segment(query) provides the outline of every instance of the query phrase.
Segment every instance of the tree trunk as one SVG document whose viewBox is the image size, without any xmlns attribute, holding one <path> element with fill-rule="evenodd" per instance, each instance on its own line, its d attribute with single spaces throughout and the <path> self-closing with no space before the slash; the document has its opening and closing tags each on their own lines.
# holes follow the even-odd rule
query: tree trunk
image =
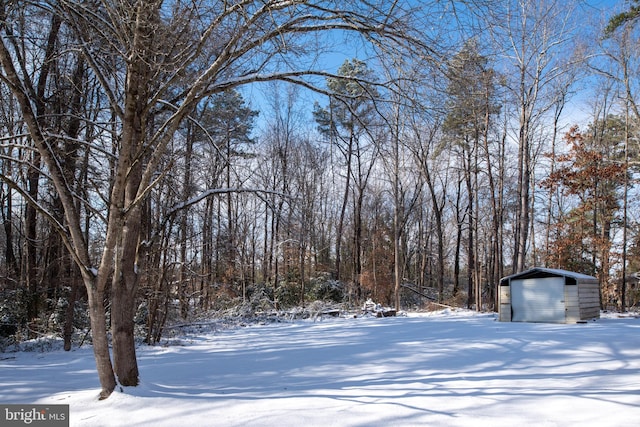
<svg viewBox="0 0 640 427">
<path fill-rule="evenodd" d="M 63 172 L 69 183 L 76 182 L 76 194 L 83 194 L 82 184 L 87 184 L 79 180 L 75 181 L 76 170 L 78 166 L 78 152 L 81 144 L 77 143 L 81 123 L 83 92 L 84 86 L 85 64 L 83 58 L 79 56 L 73 78 L 73 90 L 70 102 L 70 109 L 72 116 L 68 123 L 66 132 L 69 137 L 64 143 L 64 149 L 65 157 L 63 165 Z M 63 251 L 61 263 L 68 265 L 66 269 L 69 273 L 68 278 L 71 284 L 71 289 L 69 294 L 63 329 L 64 350 L 68 352 L 71 348 L 75 310 L 75 304 L 78 297 L 79 287 L 77 271 L 68 251 Z M 64 208 L 58 196 L 55 200 L 56 209 L 54 213 L 59 216 L 60 223 L 64 223 Z M 90 166 L 86 163 L 81 165 L 81 176 L 86 176 L 86 170 Z M 60 236 L 54 234 L 56 245 L 62 248 L 63 244 Z M 80 217 L 80 207 L 75 212 Z M 53 278 L 49 277 L 49 282 Z"/>
<path fill-rule="evenodd" d="M 474 230 L 473 255 L 474 253 L 473 260 L 474 260 L 473 267 L 474 275 L 473 273 L 476 303 L 476 311 L 482 311 L 482 288 L 481 265 L 479 251 L 480 243 L 478 240 L 480 236 L 479 227 L 480 204 L 479 199 L 479 186 L 478 182 L 479 166 L 479 131 L 476 131 L 474 137 L 474 143 L 473 147 L 474 157 L 474 163 L 472 168 L 473 172 L 473 195 L 475 210 L 472 221 Z"/>
<path fill-rule="evenodd" d="M 355 201 L 354 224 L 354 232 L 353 265 L 353 283 L 355 288 L 357 304 L 360 304 L 362 296 L 361 278 L 362 270 L 361 251 L 362 253 L 362 214 L 364 194 L 364 188 L 359 184 L 358 195 Z"/>
<path fill-rule="evenodd" d="M 443 214 L 444 202 L 440 205 L 430 169 L 429 163 L 429 157 L 428 157 L 421 160 L 421 169 L 428 186 L 431 200 L 436 229 L 437 245 L 437 258 L 436 283 L 438 291 L 438 302 L 443 302 L 444 286 L 444 269 L 445 265 L 444 258 L 444 241 Z"/>
<path fill-rule="evenodd" d="M 39 295 L 37 273 L 37 207 L 33 204 L 38 202 L 39 196 L 40 168 L 42 160 L 41 153 L 37 150 L 32 153 L 32 159 L 27 171 L 28 195 L 33 202 L 28 202 L 25 211 L 27 279 L 27 287 L 29 291 L 28 315 L 30 322 L 38 317 L 39 301 Z M 47 126 L 44 122 L 46 115 L 46 92 L 56 47 L 56 42 L 62 19 L 56 14 L 52 14 L 50 30 L 48 34 L 44 61 L 37 80 L 35 98 L 36 116 L 38 123 L 42 126 Z"/>
<path fill-rule="evenodd" d="M 106 317 L 104 303 L 104 292 L 96 289 L 92 279 L 84 279 L 88 294 L 89 309 L 92 333 L 92 341 L 95 360 L 99 379 L 102 389 L 99 396 L 100 400 L 107 399 L 114 390 L 116 386 L 116 381 L 111 362 L 107 337 L 106 322 Z"/>
<path fill-rule="evenodd" d="M 134 204 L 140 182 L 141 166 L 137 162 L 129 171 L 129 177 L 124 194 L 125 206 L 131 207 L 124 221 L 122 229 L 115 227 L 114 233 L 120 233 L 120 243 L 116 252 L 115 267 L 111 297 L 111 319 L 113 339 L 114 370 L 120 383 L 125 386 L 137 386 L 139 382 L 134 333 L 134 319 L 136 308 L 135 302 L 139 278 L 137 267 L 139 239 L 141 234 L 142 214 L 142 204 Z"/>
<path fill-rule="evenodd" d="M 400 239 L 399 212 L 399 208 L 396 204 L 394 211 L 394 223 L 393 225 L 394 241 L 394 297 L 395 307 L 396 311 L 400 312 L 400 300 L 401 272 L 400 264 L 401 260 L 400 247 Z"/>
<path fill-rule="evenodd" d="M 137 20 L 134 30 L 135 36 L 132 51 L 136 53 L 135 59 L 128 64 L 126 78 L 126 89 L 122 119 L 122 132 L 120 142 L 120 149 L 114 184 L 111 193 L 110 217 L 106 233 L 113 233 L 114 241 L 119 243 L 114 247 L 114 267 L 111 295 L 111 320 L 113 339 L 114 370 L 120 383 L 125 386 L 137 386 L 139 382 L 135 348 L 134 327 L 135 304 L 138 282 L 137 261 L 142 222 L 142 187 L 143 173 L 148 157 L 145 144 L 151 121 L 146 105 L 151 96 L 149 82 L 151 71 L 147 56 L 154 50 L 151 45 L 154 41 L 154 27 L 159 11 L 159 3 L 146 5 L 141 4 L 134 14 Z"/>
<path fill-rule="evenodd" d="M 139 382 L 138 376 L 139 374 L 137 365 L 134 334 L 135 292 L 133 295 L 126 285 L 116 287 L 111 294 L 111 303 L 117 310 L 112 309 L 111 316 L 113 348 L 114 370 L 117 376 L 119 383 L 124 386 L 137 386 Z"/>
<path fill-rule="evenodd" d="M 341 206 L 337 230 L 336 237 L 335 253 L 336 257 L 335 264 L 335 279 L 339 281 L 341 280 L 341 251 L 342 237 L 344 228 L 344 224 L 350 189 L 350 181 L 352 166 L 352 137 L 346 149 L 345 156 L 347 170 L 345 176 L 345 185 L 343 198 Z"/>
<path fill-rule="evenodd" d="M 472 183 L 472 162 L 473 156 L 470 148 L 469 147 L 466 158 L 467 162 L 464 173 L 465 173 L 465 180 L 467 188 L 467 220 L 468 228 L 467 233 L 468 237 L 467 254 L 467 308 L 471 309 L 474 299 L 475 260 L 474 255 L 475 255 L 474 246 L 475 242 L 474 233 L 474 191 Z"/>
<path fill-rule="evenodd" d="M 501 238 L 499 233 L 501 218 L 497 192 L 494 174 L 495 172 L 492 166 L 492 161 L 489 143 L 490 142 L 489 133 L 491 122 L 491 115 L 490 94 L 488 90 L 485 93 L 485 109 L 483 139 L 485 156 L 491 201 L 492 225 L 492 236 L 490 249 L 492 253 L 492 265 L 488 272 L 488 278 L 490 293 L 490 300 L 494 305 L 496 302 L 495 296 L 497 293 L 495 291 L 498 285 L 500 278 L 502 259 Z M 497 155 L 501 158 L 501 152 Z"/>
<path fill-rule="evenodd" d="M 182 319 L 187 319 L 189 312 L 188 279 L 187 278 L 187 258 L 188 230 L 187 211 L 181 213 L 180 228 L 180 267 L 178 280 L 180 292 L 180 311 Z M 189 125 L 186 137 L 185 164 L 184 177 L 182 187 L 182 202 L 186 203 L 191 196 L 192 180 L 191 176 L 193 148 L 193 136 L 192 127 Z"/>
<path fill-rule="evenodd" d="M 529 226 L 530 211 L 529 201 L 530 181 L 531 177 L 530 164 L 530 153 L 528 125 L 528 117 L 524 103 L 521 108 L 518 161 L 518 202 L 516 214 L 515 233 L 515 240 L 513 272 L 514 273 L 524 270 L 526 263 L 526 254 Z"/>
<path fill-rule="evenodd" d="M 26 247 L 26 282 L 29 296 L 27 312 L 28 319 L 31 323 L 38 317 L 39 307 L 39 295 L 37 273 L 37 251 L 38 247 L 37 242 L 37 218 L 35 206 L 31 203 L 27 203 L 25 210 Z M 32 200 L 37 203 L 39 194 L 40 160 L 40 155 L 36 152 L 34 152 L 31 165 L 28 169 L 27 178 L 29 195 Z"/>
<path fill-rule="evenodd" d="M 5 240 L 6 244 L 5 249 L 5 261 L 8 269 L 7 280 L 7 286 L 12 278 L 14 279 L 18 276 L 19 270 L 18 265 L 13 246 L 13 220 L 12 215 L 13 209 L 12 202 L 13 194 L 10 188 L 7 188 L 6 193 L 6 198 L 2 203 L 6 205 L 6 211 L 3 209 L 3 223 L 5 234 Z"/>
<path fill-rule="evenodd" d="M 400 193 L 399 172 L 399 143 L 396 131 L 393 138 L 393 154 L 394 158 L 393 171 L 393 188 L 394 206 L 393 227 L 394 261 L 394 294 L 395 310 L 399 313 L 401 304 L 400 297 L 400 289 L 402 282 L 400 263 L 401 263 L 400 243 L 401 235 L 401 222 L 402 210 Z"/>
<path fill-rule="evenodd" d="M 461 210 L 460 203 L 462 194 L 461 189 L 463 180 L 459 179 L 457 187 L 455 207 L 456 211 L 456 237 L 454 261 L 454 275 L 453 296 L 457 296 L 460 289 L 460 264 L 462 244 L 463 231 L 464 215 L 460 216 Z"/>
<path fill-rule="evenodd" d="M 122 239 L 120 243 L 121 253 L 117 253 L 116 265 L 111 295 L 111 320 L 113 340 L 113 347 L 114 369 L 119 382 L 124 386 L 137 386 L 139 382 L 135 347 L 134 324 L 134 319 L 136 308 L 136 294 L 138 282 L 137 261 L 138 242 L 140 233 L 140 227 L 141 209 L 138 205 L 133 207 L 122 231 Z"/>
<path fill-rule="evenodd" d="M 70 351 L 72 344 L 73 326 L 75 310 L 75 304 L 77 300 L 78 290 L 78 284 L 75 277 L 71 277 L 71 290 L 68 299 L 68 303 L 65 312 L 64 322 L 63 329 L 63 347 L 65 351 Z"/>
</svg>

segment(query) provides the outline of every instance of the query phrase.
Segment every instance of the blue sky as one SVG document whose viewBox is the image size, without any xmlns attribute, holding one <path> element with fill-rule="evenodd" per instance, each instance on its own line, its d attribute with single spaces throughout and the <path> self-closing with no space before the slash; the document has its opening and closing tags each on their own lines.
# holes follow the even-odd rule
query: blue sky
<svg viewBox="0 0 640 427">
<path fill-rule="evenodd" d="M 345 60 L 356 58 L 367 61 L 372 55 L 356 37 L 348 38 L 334 34 L 324 40 L 328 46 L 324 51 L 309 55 L 309 61 L 313 62 L 316 69 L 331 72 L 335 72 Z M 240 88 L 243 95 L 252 108 L 260 110 L 260 116 L 257 120 L 257 132 L 264 125 L 270 114 L 271 104 L 273 94 L 268 84 L 256 84 Z M 585 20 L 598 18 L 599 14 L 601 20 L 606 20 L 615 13 L 628 8 L 629 0 L 586 0 L 584 6 Z M 590 86 L 588 82 L 583 82 L 583 84 L 568 106 L 568 121 L 585 124 L 588 107 L 584 105 L 589 99 Z M 303 89 L 299 93 L 298 107 L 305 111 L 307 125 L 314 127 L 311 116 L 312 106 L 316 101 L 323 105 L 327 103 L 326 97 Z M 318 79 L 319 84 L 323 84 L 323 79 Z"/>
</svg>

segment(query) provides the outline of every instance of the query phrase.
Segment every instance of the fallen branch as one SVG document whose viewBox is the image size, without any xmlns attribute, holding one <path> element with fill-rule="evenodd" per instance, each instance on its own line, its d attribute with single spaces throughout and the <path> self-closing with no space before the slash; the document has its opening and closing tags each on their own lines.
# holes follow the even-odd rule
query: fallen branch
<svg viewBox="0 0 640 427">
<path fill-rule="evenodd" d="M 447 308 L 451 308 L 453 309 L 457 307 L 455 307 L 450 305 L 442 304 L 443 303 L 436 302 L 435 298 L 432 297 L 425 294 L 410 286 L 405 284 L 401 284 L 401 286 L 412 291 L 421 296 L 429 300 L 433 304 Z"/>
</svg>

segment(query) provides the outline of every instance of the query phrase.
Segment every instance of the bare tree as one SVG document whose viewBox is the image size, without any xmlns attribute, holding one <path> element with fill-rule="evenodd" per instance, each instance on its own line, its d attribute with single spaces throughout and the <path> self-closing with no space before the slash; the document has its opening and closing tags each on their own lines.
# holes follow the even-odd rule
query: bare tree
<svg viewBox="0 0 640 427">
<path fill-rule="evenodd" d="M 431 210 L 435 222 L 434 226 L 436 238 L 436 264 L 435 281 L 438 292 L 438 301 L 442 303 L 444 296 L 445 268 L 445 243 L 444 210 L 446 202 L 447 175 L 448 171 L 443 167 L 444 171 L 438 168 L 439 157 L 442 153 L 438 146 L 441 142 L 441 124 L 437 122 L 426 124 L 414 123 L 412 134 L 415 146 L 411 148 L 417 166 L 428 189 L 428 197 L 431 202 Z"/>
<path fill-rule="evenodd" d="M 2 214 L 3 229 L 5 237 L 5 243 L 4 258 L 6 270 L 2 274 L 4 275 L 5 285 L 7 289 L 15 289 L 21 273 L 18 258 L 14 246 L 16 244 L 15 233 L 14 233 L 17 228 L 17 222 L 14 218 L 14 210 L 13 206 L 14 196 L 14 192 L 9 184 L 4 179 L 0 185 L 0 200 L 2 208 Z M 1 126 L 2 134 L 8 135 L 21 134 L 18 108 L 6 85 L 2 85 L 0 88 L 2 92 L 2 98 L 7 101 L 0 103 L 1 119 Z M 13 162 L 4 160 L 14 158 L 16 149 L 13 145 L 3 143 L 0 153 L 2 167 L 0 173 L 3 176 L 10 177 L 12 181 L 18 181 L 18 170 L 13 166 Z"/>
<path fill-rule="evenodd" d="M 577 33 L 577 2 L 515 0 L 507 2 L 501 7 L 495 9 L 492 19 L 494 20 L 493 33 L 504 57 L 510 59 L 510 65 L 505 75 L 510 77 L 506 83 L 518 108 L 518 118 L 514 137 L 518 142 L 518 152 L 517 167 L 518 175 L 517 200 L 514 225 L 514 259 L 512 268 L 514 272 L 523 270 L 527 262 L 530 226 L 532 221 L 531 208 L 532 157 L 535 146 L 534 135 L 544 116 L 553 105 L 555 97 L 553 83 L 568 70 L 561 63 L 570 61 L 572 57 L 565 50 Z"/>
<path fill-rule="evenodd" d="M 115 132 L 111 141 L 114 156 L 112 179 L 107 192 L 100 195 L 108 207 L 101 253 L 98 259 L 93 257 L 76 208 L 76 194 L 65 179 L 59 152 L 53 148 L 51 130 L 44 125 L 28 75 L 20 71 L 21 57 L 10 41 L 24 37 L 8 24 L 20 10 L 38 10 L 40 5 L 27 2 L 1 2 L 0 30 L 5 34 L 0 45 L 1 78 L 10 88 L 20 107 L 41 163 L 48 169 L 48 176 L 59 195 L 66 223 L 54 222 L 81 273 L 88 293 L 95 354 L 103 398 L 108 397 L 118 382 L 125 386 L 137 385 L 139 380 L 133 333 L 134 301 L 140 278 L 137 262 L 140 250 L 144 200 L 164 172 L 160 167 L 167 147 L 184 121 L 203 98 L 245 84 L 276 79 L 311 87 L 315 85 L 306 76 L 330 76 L 304 64 L 306 50 L 315 33 L 320 41 L 327 31 L 346 31 L 366 35 L 365 40 L 381 45 L 395 43 L 402 49 L 414 48 L 428 49 L 408 26 L 409 21 L 395 19 L 402 8 L 393 0 L 371 6 L 367 3 L 306 1 L 259 1 L 174 3 L 170 5 L 154 0 L 143 0 L 127 3 L 104 1 L 80 2 L 65 0 L 52 5 L 51 16 L 76 37 L 67 40 L 69 50 L 81 50 L 109 101 Z M 113 341 L 113 366 L 108 349 L 104 297 L 110 286 L 111 322 Z M 27 190 L 23 195 L 35 206 L 38 202 Z M 298 55 L 302 62 L 282 61 Z M 90 205 L 92 199 L 81 201 Z"/>
<path fill-rule="evenodd" d="M 328 136 L 332 144 L 336 146 L 342 157 L 346 168 L 342 204 L 336 240 L 336 279 L 340 281 L 342 240 L 347 207 L 350 200 L 353 204 L 353 218 L 351 281 L 356 302 L 361 298 L 360 277 L 362 270 L 361 252 L 362 246 L 362 212 L 366 189 L 374 166 L 379 153 L 375 135 L 376 115 L 374 104 L 379 95 L 371 69 L 362 61 L 355 59 L 345 61 L 338 71 L 340 77 L 327 79 L 327 85 L 332 94 L 328 108 L 315 106 L 314 113 L 321 132 Z M 361 82 L 354 84 L 354 79 Z"/>
<path fill-rule="evenodd" d="M 469 40 L 448 63 L 447 75 L 448 81 L 447 91 L 449 112 L 444 123 L 444 128 L 453 146 L 461 151 L 460 157 L 463 164 L 464 181 L 467 189 L 467 229 L 468 235 L 467 258 L 468 295 L 467 304 L 471 307 L 474 294 L 476 308 L 480 311 L 482 304 L 482 294 L 480 274 L 479 239 L 480 204 L 479 199 L 480 188 L 478 184 L 481 171 L 481 160 L 485 162 L 489 185 L 489 195 L 492 211 L 491 219 L 493 224 L 490 240 L 497 243 L 500 224 L 496 189 L 489 141 L 493 126 L 493 118 L 501 109 L 496 100 L 496 82 L 494 69 L 490 67 L 488 58 L 480 53 L 477 40 Z M 501 245 L 496 244 L 491 247 L 492 257 L 502 263 Z M 497 282 L 492 270 L 491 279 L 493 286 Z"/>
</svg>

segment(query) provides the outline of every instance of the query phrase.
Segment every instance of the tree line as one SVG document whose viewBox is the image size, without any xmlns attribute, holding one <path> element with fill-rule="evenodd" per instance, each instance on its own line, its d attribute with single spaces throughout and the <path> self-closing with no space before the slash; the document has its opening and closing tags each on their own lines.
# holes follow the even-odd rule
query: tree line
<svg viewBox="0 0 640 427">
<path fill-rule="evenodd" d="M 605 10 L 601 20 L 584 3 L 555 1 L 439 2 L 272 0 L 164 2 L 159 0 L 64 2 L 0 1 L 0 127 L 0 194 L 4 232 L 0 234 L 0 318 L 3 334 L 31 337 L 55 330 L 70 350 L 77 332 L 90 330 L 103 399 L 119 384 L 137 386 L 136 333 L 151 345 L 159 341 L 168 321 L 241 306 L 252 311 L 305 307 L 320 300 L 356 307 L 369 298 L 397 309 L 419 307 L 429 302 L 487 310 L 495 310 L 497 285 L 501 277 L 534 266 L 570 269 L 599 277 L 603 308 L 634 306 L 640 297 L 634 276 L 640 263 L 636 184 L 638 160 L 636 91 L 638 64 L 635 8 Z M 338 49 L 347 59 L 330 68 Z"/>
</svg>

